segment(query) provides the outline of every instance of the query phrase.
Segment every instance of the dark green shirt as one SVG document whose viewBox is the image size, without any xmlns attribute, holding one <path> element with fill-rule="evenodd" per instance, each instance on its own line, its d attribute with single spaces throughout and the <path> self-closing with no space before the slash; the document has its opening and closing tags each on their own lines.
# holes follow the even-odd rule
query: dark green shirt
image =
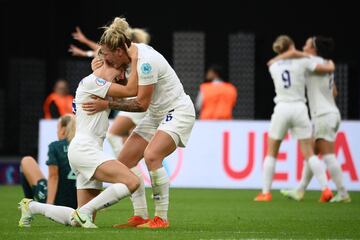
<svg viewBox="0 0 360 240">
<path fill-rule="evenodd" d="M 58 167 L 59 179 L 58 184 L 57 191 L 54 204 L 56 205 L 65 206 L 71 207 L 75 209 L 77 208 L 76 185 L 76 177 L 70 167 L 68 157 L 67 155 L 68 151 L 68 146 L 69 144 L 66 139 L 62 140 L 53 142 L 49 145 L 47 165 L 55 165 Z"/>
</svg>

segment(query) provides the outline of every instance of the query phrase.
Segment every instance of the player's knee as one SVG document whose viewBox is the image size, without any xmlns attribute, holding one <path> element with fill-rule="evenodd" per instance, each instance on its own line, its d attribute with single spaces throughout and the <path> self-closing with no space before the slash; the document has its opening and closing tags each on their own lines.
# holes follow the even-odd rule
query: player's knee
<svg viewBox="0 0 360 240">
<path fill-rule="evenodd" d="M 151 151 L 147 150 L 145 150 L 144 154 L 144 158 L 147 164 L 153 164 L 159 162 L 157 161 L 161 161 L 161 160 L 156 154 Z"/>
<path fill-rule="evenodd" d="M 20 163 L 23 168 L 25 164 L 26 165 L 27 165 L 34 161 L 36 161 L 30 156 L 26 156 L 22 158 Z"/>
</svg>

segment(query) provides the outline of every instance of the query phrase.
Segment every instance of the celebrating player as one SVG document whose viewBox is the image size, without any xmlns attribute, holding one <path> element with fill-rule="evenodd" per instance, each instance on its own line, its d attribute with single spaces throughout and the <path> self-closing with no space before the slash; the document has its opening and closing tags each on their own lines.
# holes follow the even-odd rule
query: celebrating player
<svg viewBox="0 0 360 240">
<path fill-rule="evenodd" d="M 350 202 L 351 199 L 343 183 L 341 167 L 335 156 L 334 142 L 340 123 L 340 113 L 336 105 L 334 98 L 337 93 L 333 74 L 315 74 L 310 72 L 306 75 L 307 95 L 309 103 L 311 117 L 314 128 L 313 135 L 315 142 L 315 153 L 321 154 L 324 161 L 337 188 L 337 194 L 329 202 Z M 320 36 L 315 36 L 307 39 L 303 49 L 305 54 L 310 55 L 312 60 L 318 63 L 325 63 L 325 58 L 329 58 L 334 46 L 333 39 Z M 293 190 L 282 190 L 281 193 L 285 196 L 299 201 L 303 199 L 305 191 L 313 175 L 308 163 L 305 161 L 299 186 Z M 304 53 L 299 52 L 294 52 L 289 56 L 300 56 Z M 287 57 L 283 55 L 282 57 Z"/>
<path fill-rule="evenodd" d="M 264 161 L 263 168 L 263 185 L 262 192 L 253 200 L 258 201 L 271 201 L 272 197 L 270 191 L 274 173 L 277 155 L 282 141 L 289 129 L 295 137 L 299 140 L 302 153 L 308 164 L 320 184 L 322 191 L 320 201 L 324 202 L 328 201 L 333 197 L 332 193 L 328 187 L 328 183 L 326 178 L 325 169 L 323 169 L 320 161 L 313 151 L 311 136 L 312 130 L 307 108 L 305 102 L 305 75 L 307 71 L 321 73 L 330 73 L 334 71 L 334 65 L 331 61 L 325 64 L 320 64 L 307 58 L 279 60 L 270 62 L 269 70 L 273 79 L 275 88 L 276 96 L 274 100 L 276 104 L 272 117 L 269 131 L 267 155 Z M 273 50 L 279 54 L 295 49 L 293 40 L 287 36 L 279 36 L 275 41 L 273 45 Z"/>
<path fill-rule="evenodd" d="M 23 199 L 20 203 L 22 214 L 19 224 L 21 226 L 30 226 L 33 214 L 42 214 L 57 222 L 68 225 L 76 223 L 86 228 L 94 228 L 98 227 L 93 223 L 92 215 L 98 210 L 113 205 L 123 198 L 129 195 L 137 189 L 139 185 L 139 179 L 123 164 L 104 153 L 102 147 L 108 126 L 108 120 L 109 110 L 99 112 L 91 116 L 85 113 L 82 107 L 82 103 L 90 100 L 94 95 L 100 98 L 113 97 L 128 97 L 136 95 L 137 91 L 137 46 L 131 45 L 131 41 L 121 32 L 128 27 L 127 22 L 123 19 L 116 18 L 111 26 L 105 29 L 102 40 L 107 39 L 116 40 L 116 48 L 112 49 L 124 64 L 131 64 L 131 72 L 127 85 L 124 86 L 111 82 L 115 80 L 120 73 L 119 69 L 121 65 L 114 65 L 113 63 L 111 68 L 106 60 L 104 65 L 82 80 L 77 88 L 75 100 L 76 104 L 76 134 L 70 144 L 68 154 L 71 166 L 74 170 L 77 176 L 77 191 L 79 208 L 77 210 L 67 207 L 55 206 L 36 202 L 29 199 Z M 102 182 L 114 183 L 100 193 L 99 193 L 102 188 Z"/>
<path fill-rule="evenodd" d="M 91 114 L 95 114 L 109 108 L 117 110 L 133 112 L 147 112 L 144 118 L 136 127 L 125 143 L 119 155 L 118 160 L 119 160 L 134 171 L 139 176 L 141 176 L 141 172 L 135 168 L 140 160 L 144 157 L 146 163 L 150 174 L 155 205 L 155 217 L 149 221 L 147 219 L 147 212 L 145 196 L 145 189 L 142 180 L 139 189 L 133 193 L 131 198 L 134 208 L 134 216 L 125 224 L 116 225 L 116 227 L 127 227 L 166 228 L 170 225 L 167 217 L 169 198 L 169 178 L 162 164 L 163 159 L 174 151 L 178 146 L 185 147 L 191 132 L 195 119 L 195 110 L 192 102 L 189 96 L 185 93 L 182 85 L 177 75 L 162 55 L 149 46 L 144 44 L 136 44 L 138 51 L 139 63 L 137 68 L 139 81 L 138 93 L 135 99 L 105 100 L 97 99 L 83 104 L 83 108 Z M 117 39 L 113 37 L 116 34 L 109 34 L 100 41 L 101 47 L 100 54 L 103 54 L 105 60 L 116 66 L 120 66 L 124 64 L 123 60 L 116 50 L 118 48 Z"/>
</svg>

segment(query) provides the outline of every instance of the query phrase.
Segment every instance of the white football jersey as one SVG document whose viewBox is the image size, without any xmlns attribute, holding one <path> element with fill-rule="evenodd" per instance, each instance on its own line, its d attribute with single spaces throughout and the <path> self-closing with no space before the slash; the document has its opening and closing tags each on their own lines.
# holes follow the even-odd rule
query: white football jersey
<svg viewBox="0 0 360 240">
<path fill-rule="evenodd" d="M 317 74 L 309 71 L 306 75 L 306 81 L 307 93 L 309 104 L 311 116 L 313 118 L 320 115 L 328 113 L 340 113 L 336 105 L 335 100 L 333 94 L 334 82 L 334 78 L 333 74 Z M 315 56 L 311 58 L 315 63 L 320 64 L 326 63 L 324 59 L 320 57 Z"/>
<path fill-rule="evenodd" d="M 135 44 L 138 48 L 138 64 L 137 68 L 139 81 L 138 82 L 139 86 L 146 85 L 154 84 L 154 90 L 148 112 L 158 114 L 164 113 L 170 110 L 176 106 L 178 98 L 179 100 L 186 95 L 184 91 L 183 86 L 175 72 L 164 57 L 159 53 L 151 47 L 145 44 Z"/>
<path fill-rule="evenodd" d="M 93 115 L 88 115 L 87 112 L 82 109 L 82 103 L 92 100 L 91 99 L 92 94 L 101 98 L 105 98 L 111 84 L 112 83 L 100 78 L 99 78 L 92 74 L 90 75 L 82 79 L 78 86 L 76 91 L 76 95 L 74 101 L 76 109 L 76 134 L 84 134 L 98 138 L 98 137 L 104 139 L 109 125 L 108 117 L 111 109 L 104 110 Z"/>
<path fill-rule="evenodd" d="M 293 102 L 297 101 L 306 102 L 305 93 L 305 72 L 309 71 L 313 72 L 316 67 L 316 63 L 309 58 L 298 58 L 296 59 L 289 59 L 277 61 L 270 66 L 269 70 L 273 80 L 275 88 L 276 96 L 274 99 L 275 103 L 282 102 Z"/>
</svg>

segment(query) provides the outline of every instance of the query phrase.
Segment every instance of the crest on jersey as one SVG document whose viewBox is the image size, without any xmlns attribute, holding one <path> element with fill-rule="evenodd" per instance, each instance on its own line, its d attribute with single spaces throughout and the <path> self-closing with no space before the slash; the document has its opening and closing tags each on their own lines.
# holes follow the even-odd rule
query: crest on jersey
<svg viewBox="0 0 360 240">
<path fill-rule="evenodd" d="M 100 78 L 96 78 L 96 80 L 95 81 L 98 86 L 104 86 L 106 84 L 106 80 Z"/>
<path fill-rule="evenodd" d="M 141 72 L 144 74 L 149 74 L 151 72 L 152 68 L 150 64 L 148 63 L 143 63 L 141 66 Z"/>
</svg>

